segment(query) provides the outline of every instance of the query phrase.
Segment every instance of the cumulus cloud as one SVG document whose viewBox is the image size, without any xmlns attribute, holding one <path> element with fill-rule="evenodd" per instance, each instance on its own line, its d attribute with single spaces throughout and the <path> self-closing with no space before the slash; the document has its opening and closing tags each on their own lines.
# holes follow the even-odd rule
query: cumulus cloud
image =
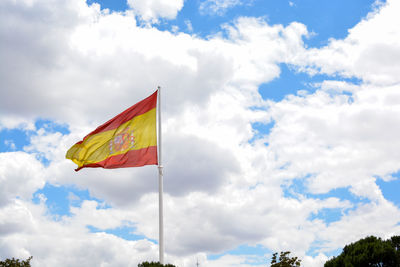
<svg viewBox="0 0 400 267">
<path fill-rule="evenodd" d="M 397 171 L 398 154 L 391 145 L 383 145 L 387 142 L 394 145 L 398 142 L 395 133 L 400 131 L 397 120 L 399 109 L 385 103 L 387 95 L 397 96 L 398 86 L 384 87 L 377 87 L 362 86 L 352 95 L 353 101 L 349 101 L 350 96 L 342 95 L 333 96 L 323 91 L 304 97 L 292 97 L 270 107 L 276 123 L 269 137 L 270 148 L 274 150 L 283 164 L 290 163 L 286 168 L 288 177 L 294 178 L 303 175 L 310 174 L 308 181 L 309 190 L 314 193 L 325 193 L 336 188 L 351 186 L 355 194 L 372 199 L 378 200 L 382 197 L 380 191 L 375 188 L 374 175 L 383 177 Z M 382 164 L 373 164 L 382 160 Z M 372 183 L 364 183 L 368 180 Z M 363 188 L 358 190 L 359 185 Z M 294 113 L 289 114 L 288 110 Z M 296 135 L 291 134 L 296 131 Z"/>
<path fill-rule="evenodd" d="M 1 187 L 0 192 L 0 206 L 4 206 L 11 202 L 16 198 L 27 200 L 31 199 L 33 193 L 44 185 L 45 181 L 43 175 L 44 169 L 41 163 L 32 155 L 22 152 L 9 152 L 7 153 L 0 153 L 0 183 Z"/>
<path fill-rule="evenodd" d="M 141 28 L 137 26 L 133 16 L 115 13 L 103 14 L 97 6 L 82 6 L 80 1 L 71 2 L 61 16 L 69 16 L 63 24 L 52 25 L 42 20 L 42 13 L 49 12 L 56 21 L 58 9 L 52 15 L 46 3 L 40 0 L 20 14 L 21 19 L 11 27 L 13 32 L 4 27 L 1 33 L 5 40 L 15 38 L 16 33 L 21 36 L 21 43 L 32 46 L 26 49 L 8 45 L 3 42 L 1 50 L 7 58 L 7 62 L 14 62 L 15 67 L 3 67 L 1 72 L 2 78 L 1 105 L 3 114 L 34 119 L 32 115 L 63 120 L 74 125 L 87 125 L 89 119 L 95 126 L 103 119 L 119 112 L 145 96 L 142 88 L 148 88 L 148 94 L 159 85 L 166 88 L 166 112 L 179 111 L 187 102 L 202 104 L 209 100 L 210 95 L 224 87 L 230 80 L 255 89 L 258 83 L 270 80 L 278 75 L 279 71 L 275 63 L 290 49 L 294 51 L 302 46 L 301 38 L 306 29 L 299 24 L 292 24 L 285 28 L 281 26 L 270 26 L 261 20 L 245 18 L 226 28 L 230 36 L 229 40 L 216 36 L 208 41 L 184 33 L 176 35 L 151 28 Z M 14 8 L 16 4 L 12 2 L 4 2 L 5 10 Z M 38 24 L 26 34 L 24 24 Z M 24 56 L 20 51 L 30 51 L 29 55 Z M 27 79 L 20 79 L 14 76 L 17 73 Z M 6 20 L 12 13 L 8 12 L 3 18 Z M 281 46 L 289 41 L 290 47 Z M 53 75 L 47 75 L 50 67 Z M 41 38 L 47 41 L 38 43 Z M 128 94 L 133 97 L 121 97 Z M 52 40 L 46 39 L 51 34 Z"/>
<path fill-rule="evenodd" d="M 202 2 L 201 3 L 199 7 L 199 11 L 203 14 L 219 15 L 223 15 L 229 8 L 231 8 L 245 4 L 246 3 L 241 0 L 206 0 Z"/>
<path fill-rule="evenodd" d="M 91 212 L 77 216 L 73 219 L 62 223 L 51 220 L 45 216 L 46 208 L 41 204 L 34 205 L 20 200 L 9 206 L 8 212 L 1 208 L 0 214 L 5 215 L 11 219 L 6 219 L 6 223 L 13 218 L 12 225 L 15 229 L 6 234 L 2 233 L 2 238 L 0 242 L 0 248 L 2 257 L 10 257 L 26 258 L 33 254 L 35 256 L 31 263 L 35 266 L 52 266 L 56 265 L 75 266 L 97 266 L 103 264 L 130 266 L 137 266 L 138 263 L 152 258 L 156 258 L 157 252 L 157 246 L 148 240 L 128 241 L 104 232 L 94 233 L 89 232 L 86 227 L 86 223 L 93 223 L 98 224 L 113 220 L 115 213 L 111 214 L 105 214 L 99 217 L 100 214 L 109 212 L 112 210 L 98 210 L 90 208 L 85 203 L 81 210 L 75 212 L 79 214 L 89 208 Z M 114 225 L 114 222 L 107 226 Z M 53 245 L 57 242 L 57 246 Z"/>
<path fill-rule="evenodd" d="M 397 74 L 400 72 L 399 65 L 394 63 L 399 61 L 400 54 L 399 45 L 400 34 L 397 28 L 397 24 L 392 22 L 398 22 L 399 20 L 396 14 L 399 9 L 399 2 L 394 0 L 390 0 L 383 4 L 377 5 L 371 13 L 354 27 L 348 31 L 348 35 L 345 39 L 341 40 L 332 39 L 329 44 L 321 49 L 310 49 L 305 53 L 294 58 L 293 62 L 307 69 L 325 73 L 330 75 L 337 74 L 347 77 L 356 77 L 366 82 L 381 85 L 391 85 L 398 84 L 400 81 Z"/>
<path fill-rule="evenodd" d="M 323 243 L 319 250 L 322 252 L 334 250 L 369 235 L 379 236 L 383 238 L 389 238 L 394 235 L 398 235 L 399 228 L 398 223 L 400 216 L 399 208 L 388 201 L 384 200 L 378 203 L 369 203 L 360 205 L 357 209 L 351 211 L 339 221 L 333 222 L 325 228 L 320 230 L 317 234 L 323 241 Z M 372 230 L 367 224 L 373 220 L 375 226 Z M 358 225 L 356 230 L 353 225 Z M 391 216 L 383 215 L 384 214 L 391 214 Z M 353 228 L 353 231 L 348 230 Z"/>
<path fill-rule="evenodd" d="M 182 9 L 184 4 L 184 0 L 127 0 L 128 5 L 134 10 L 134 12 L 140 16 L 140 18 L 146 21 L 157 22 L 159 18 L 174 19 L 177 15 L 178 12 Z"/>
</svg>

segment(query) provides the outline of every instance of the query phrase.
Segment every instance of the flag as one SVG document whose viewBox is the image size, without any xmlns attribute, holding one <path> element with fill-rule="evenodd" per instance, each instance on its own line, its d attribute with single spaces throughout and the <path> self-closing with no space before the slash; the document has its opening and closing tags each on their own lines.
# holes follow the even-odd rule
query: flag
<svg viewBox="0 0 400 267">
<path fill-rule="evenodd" d="M 66 158 L 71 160 L 78 165 L 77 171 L 86 167 L 99 167 L 111 169 L 113 168 L 136 167 L 147 165 L 158 165 L 157 154 L 156 113 L 157 97 L 158 90 L 150 96 L 129 108 L 94 130 L 73 146 L 67 151 Z"/>
</svg>

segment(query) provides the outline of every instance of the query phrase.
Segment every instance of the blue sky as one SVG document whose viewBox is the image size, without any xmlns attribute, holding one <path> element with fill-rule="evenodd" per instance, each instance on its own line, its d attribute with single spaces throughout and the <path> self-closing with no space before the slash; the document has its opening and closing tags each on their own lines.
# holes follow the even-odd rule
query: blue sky
<svg viewBox="0 0 400 267">
<path fill-rule="evenodd" d="M 200 266 L 232 267 L 267 266 L 274 252 L 289 251 L 300 258 L 305 267 L 321 267 L 328 258 L 340 254 L 342 246 L 369 235 L 385 238 L 400 234 L 400 156 L 399 152 L 400 116 L 400 31 L 397 26 L 400 4 L 395 1 L 357 0 L 353 1 L 171 0 L 59 0 L 56 5 L 50 0 L 18 1 L 5 0 L 0 5 L 0 46 L 0 116 L 0 258 L 33 256 L 33 266 L 101 266 L 137 266 L 138 262 L 158 260 L 158 232 L 157 169 L 153 166 L 113 170 L 89 169 L 74 172 L 75 164 L 65 159 L 66 150 L 100 124 L 152 93 L 159 84 L 163 89 L 163 154 L 165 169 L 165 221 L 166 261 L 181 267 Z"/>
<path fill-rule="evenodd" d="M 300 22 L 306 25 L 310 32 L 316 33 L 310 38 L 305 40 L 307 45 L 314 47 L 320 47 L 326 45 L 330 38 L 346 38 L 349 29 L 353 27 L 372 10 L 372 6 L 375 1 L 371 0 L 342 1 L 315 1 L 311 0 L 303 1 L 270 1 L 254 0 L 252 1 L 220 1 L 222 3 L 238 3 L 216 13 L 199 12 L 202 3 L 209 3 L 206 7 L 218 2 L 218 1 L 186 1 L 182 9 L 173 20 L 165 20 L 154 26 L 161 30 L 170 30 L 173 25 L 178 26 L 183 32 L 189 32 L 187 28 L 186 21 L 190 21 L 193 29 L 192 32 L 204 37 L 219 31 L 222 24 L 226 23 L 230 23 L 235 19 L 241 16 L 256 17 L 264 17 L 271 24 L 278 24 L 287 25 L 294 21 Z M 87 4 L 99 3 L 103 9 L 122 12 L 129 9 L 127 2 L 119 0 L 113 1 L 100 1 L 88 0 Z"/>
</svg>

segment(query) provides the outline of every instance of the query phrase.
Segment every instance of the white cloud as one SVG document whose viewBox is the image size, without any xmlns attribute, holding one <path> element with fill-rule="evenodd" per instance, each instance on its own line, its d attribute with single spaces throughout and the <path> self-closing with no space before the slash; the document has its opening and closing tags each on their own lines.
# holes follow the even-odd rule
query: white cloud
<svg viewBox="0 0 400 267">
<path fill-rule="evenodd" d="M 301 264 L 308 267 L 314 267 L 323 266 L 325 262 L 329 259 L 328 257 L 321 253 L 322 254 L 318 254 L 316 257 L 306 256 L 303 258 L 302 259 Z"/>
<path fill-rule="evenodd" d="M 153 28 L 141 28 L 136 26 L 134 16 L 115 13 L 102 14 L 96 6 L 88 7 L 77 5 L 76 10 L 66 9 L 63 15 L 80 16 L 69 24 L 60 26 L 56 24 L 50 29 L 50 24 L 41 21 L 41 14 L 47 12 L 45 4 L 36 4 L 31 9 L 32 14 L 21 14 L 22 21 L 13 26 L 12 34 L 7 30 L 1 31 L 5 39 L 14 38 L 15 32 L 23 36 L 23 43 L 34 45 L 27 50 L 32 51 L 28 57 L 21 54 L 18 47 L 3 45 L 2 49 L 12 62 L 21 67 L 2 69 L 2 88 L 7 88 L 13 84 L 13 89 L 1 90 L 1 98 L 4 114 L 16 115 L 31 118 L 33 114 L 43 117 L 51 117 L 78 125 L 87 124 L 89 119 L 93 126 L 112 116 L 148 94 L 159 85 L 168 90 L 165 95 L 167 106 L 166 112 L 175 112 L 181 110 L 188 102 L 202 104 L 208 101 L 211 94 L 223 88 L 229 82 L 240 83 L 243 88 L 251 88 L 256 92 L 257 84 L 270 80 L 278 75 L 279 71 L 275 63 L 286 55 L 289 49 L 294 52 L 302 46 L 301 37 L 305 32 L 305 28 L 299 24 L 292 24 L 285 28 L 281 26 L 270 26 L 261 20 L 247 18 L 238 20 L 234 25 L 227 27 L 231 38 L 227 40 L 217 36 L 208 41 L 185 34 L 174 34 L 159 31 Z M 29 22 L 38 24 L 37 30 L 33 29 L 29 34 L 25 34 L 24 25 Z M 53 33 L 51 42 L 36 43 L 36 39 L 45 39 L 49 32 Z M 18 73 L 28 79 L 19 79 L 7 73 L 11 71 L 16 72 L 18 68 Z M 17 99 L 19 105 L 8 106 Z M 38 51 L 54 51 L 43 55 Z M 52 65 L 52 75 L 46 75 Z M 119 104 L 109 106 L 110 101 Z M 51 65 L 42 65 L 43 60 Z M 143 92 L 143 88 L 148 88 L 148 93 Z M 127 93 L 133 96 L 126 98 Z M 32 68 L 36 73 L 33 77 Z M 27 68 L 28 64 L 35 66 Z M 286 47 L 287 42 L 291 47 Z M 14 85 L 17 80 L 18 86 Z"/>
<path fill-rule="evenodd" d="M 4 128 L 9 129 L 13 129 L 30 130 L 34 130 L 35 128 L 32 118 L 24 118 L 19 116 L 11 115 L 11 114 L 8 116 L 2 116 L 0 119 L 0 130 L 3 130 Z"/>
<path fill-rule="evenodd" d="M 269 138 L 270 147 L 280 159 L 282 165 L 289 164 L 286 169 L 288 178 L 293 178 L 313 174 L 308 180 L 309 189 L 314 193 L 325 193 L 335 188 L 351 186 L 355 190 L 351 191 L 363 197 L 378 200 L 382 197 L 374 182 L 374 176 L 386 176 L 398 170 L 398 153 L 394 150 L 392 145 L 398 143 L 396 135 L 400 130 L 397 120 L 400 110 L 398 105 L 386 105 L 388 95 L 396 97 L 399 87 L 395 86 L 382 88 L 368 87 L 361 86 L 353 95 L 354 102 L 348 102 L 349 96 L 341 95 L 331 96 L 326 92 L 318 91 L 314 94 L 303 97 L 293 97 L 275 104 L 271 108 L 272 117 L 276 122 Z M 379 165 L 373 163 L 382 161 Z M 357 190 L 361 185 L 362 190 Z"/>
<path fill-rule="evenodd" d="M 203 265 L 213 267 L 225 267 L 234 266 L 249 267 L 254 266 L 254 263 L 259 263 L 261 260 L 257 257 L 256 257 L 249 255 L 225 255 L 215 260 L 208 260 L 203 263 Z M 263 260 L 266 261 L 266 259 Z"/>
<path fill-rule="evenodd" d="M 293 59 L 294 63 L 307 68 L 316 69 L 321 72 L 331 75 L 338 74 L 349 77 L 356 77 L 361 79 L 366 82 L 381 85 L 393 85 L 400 82 L 399 76 L 400 68 L 397 63 L 400 59 L 400 49 L 399 47 L 400 33 L 397 26 L 399 19 L 397 13 L 400 7 L 400 3 L 395 0 L 388 0 L 385 4 L 377 5 L 376 9 L 349 31 L 348 36 L 342 40 L 338 40 L 332 39 L 328 45 L 320 49 L 311 49 L 304 53 L 300 54 Z"/>
<path fill-rule="evenodd" d="M 128 5 L 133 9 L 135 13 L 139 15 L 142 19 L 146 21 L 157 22 L 159 18 L 174 19 L 177 15 L 178 12 L 182 9 L 184 4 L 184 0 L 127 0 Z"/>
<path fill-rule="evenodd" d="M 45 181 L 43 175 L 44 169 L 41 163 L 32 155 L 27 154 L 23 152 L 8 152 L 6 153 L 0 153 L 0 207 L 5 205 L 8 203 L 13 201 L 13 199 L 18 198 L 26 200 L 30 200 L 34 192 L 44 186 Z"/>
<path fill-rule="evenodd" d="M 199 7 L 199 9 L 200 13 L 205 14 L 223 15 L 228 9 L 237 6 L 243 5 L 246 3 L 241 0 L 206 0 L 202 1 Z"/>
<path fill-rule="evenodd" d="M 187 29 L 189 32 L 193 32 L 193 28 L 192 24 L 190 20 L 185 20 L 185 24 L 187 28 Z"/>
<path fill-rule="evenodd" d="M 398 223 L 400 219 L 400 212 L 397 206 L 385 200 L 378 203 L 373 203 L 363 204 L 353 211 L 350 212 L 339 221 L 331 223 L 325 230 L 321 230 L 318 234 L 325 242 L 320 251 L 328 251 L 343 247 L 347 244 L 354 242 L 366 236 L 371 235 L 379 236 L 386 239 L 398 234 L 400 230 Z M 370 227 L 372 222 L 375 227 L 372 230 Z M 355 229 L 354 225 L 358 225 Z"/>
<path fill-rule="evenodd" d="M 98 210 L 91 208 L 89 213 L 72 218 L 72 221 L 53 221 L 45 216 L 46 211 L 43 204 L 33 205 L 23 201 L 18 200 L 4 209 L 0 209 L 0 215 L 7 216 L 6 223 L 12 220 L 13 231 L 9 228 L 0 228 L 10 230 L 5 236 L 2 232 L 2 238 L 0 242 L 0 248 L 2 256 L 7 257 L 27 258 L 33 254 L 32 266 L 37 266 L 98 266 L 104 264 L 110 266 L 136 266 L 139 262 L 156 258 L 157 252 L 157 246 L 148 240 L 128 241 L 106 233 L 90 233 L 86 228 L 86 223 L 100 223 L 104 226 L 106 221 L 114 220 L 115 211 L 107 210 Z M 112 212 L 99 217 L 96 214 L 104 212 Z M 87 209 L 85 204 L 81 211 L 76 211 L 79 213 Z M 93 217 L 89 220 L 84 218 L 89 216 Z"/>
</svg>

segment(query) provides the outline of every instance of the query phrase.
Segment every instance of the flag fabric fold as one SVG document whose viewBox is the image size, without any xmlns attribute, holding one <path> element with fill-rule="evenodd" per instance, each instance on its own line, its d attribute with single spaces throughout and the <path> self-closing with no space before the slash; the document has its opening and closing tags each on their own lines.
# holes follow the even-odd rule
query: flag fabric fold
<svg viewBox="0 0 400 267">
<path fill-rule="evenodd" d="M 137 167 L 147 165 L 158 165 L 157 154 L 156 112 L 158 90 L 150 96 L 134 105 L 97 128 L 86 136 L 67 151 L 66 158 L 71 160 L 78 165 L 77 171 L 86 167 L 100 167 L 110 169 L 114 168 Z"/>
</svg>

